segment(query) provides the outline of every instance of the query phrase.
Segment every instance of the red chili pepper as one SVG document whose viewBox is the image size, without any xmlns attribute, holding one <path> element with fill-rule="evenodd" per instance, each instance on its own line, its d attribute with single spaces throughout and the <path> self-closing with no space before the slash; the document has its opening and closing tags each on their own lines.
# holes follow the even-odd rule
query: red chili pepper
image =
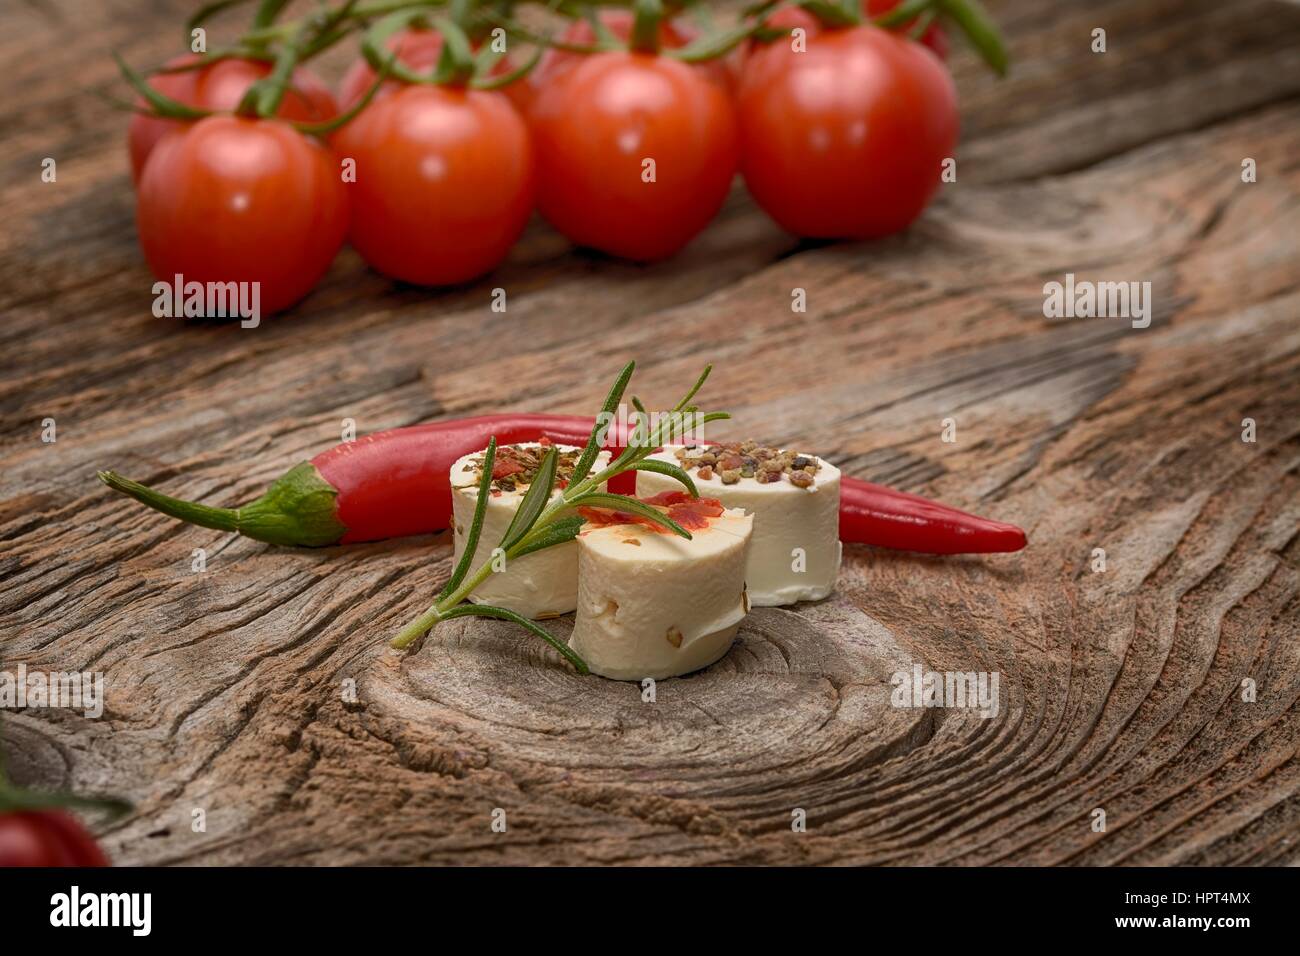
<svg viewBox="0 0 1300 956">
<path fill-rule="evenodd" d="M 260 498 L 240 509 L 214 508 L 172 498 L 110 472 L 99 473 L 106 484 L 166 514 L 204 527 L 237 532 L 274 544 L 318 546 L 369 541 L 437 531 L 448 527 L 451 512 L 450 467 L 460 457 L 483 449 L 494 435 L 500 446 L 546 438 L 562 444 L 584 445 L 591 433 L 591 417 L 518 414 L 476 417 L 387 430 L 342 443 L 289 470 Z"/>
<path fill-rule="evenodd" d="M 59 810 L 24 811 L 0 813 L 0 867 L 101 867 L 110 865 L 108 859 L 88 831 L 69 813 Z"/>
<path fill-rule="evenodd" d="M 287 471 L 262 497 L 239 509 L 214 508 L 170 497 L 108 471 L 98 474 L 106 484 L 165 514 L 208 528 L 237 532 L 273 544 L 315 546 L 368 541 L 440 531 L 449 525 L 451 507 L 449 477 L 451 465 L 461 456 L 482 450 L 494 435 L 499 445 L 546 440 L 581 447 L 590 435 L 593 419 L 578 416 L 510 414 L 448 421 L 378 432 L 337 446 Z M 844 476 L 841 483 L 840 537 L 844 541 L 933 553 L 974 553 L 1018 550 L 1026 545 L 1025 534 L 1014 526 L 974 516 L 926 499 Z M 611 481 L 611 490 L 629 495 L 635 488 L 635 474 L 627 473 Z M 616 455 L 620 446 L 606 446 Z"/>
<path fill-rule="evenodd" d="M 973 515 L 922 497 L 843 475 L 841 480 L 840 519 L 840 539 L 846 542 L 863 542 L 881 547 L 937 554 L 1012 552 L 1024 548 L 1027 543 L 1025 532 L 1017 526 Z"/>
</svg>

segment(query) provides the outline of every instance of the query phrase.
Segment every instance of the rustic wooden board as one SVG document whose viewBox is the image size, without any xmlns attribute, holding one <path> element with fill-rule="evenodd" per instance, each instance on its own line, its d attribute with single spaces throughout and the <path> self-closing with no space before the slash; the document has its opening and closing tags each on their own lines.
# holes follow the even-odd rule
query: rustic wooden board
<svg viewBox="0 0 1300 956">
<path fill-rule="evenodd" d="M 1300 238 L 1300 9 L 1275 3 L 992 2 L 1017 60 L 1012 77 L 999 83 L 962 52 L 953 63 L 964 106 L 958 180 L 908 235 L 875 244 L 800 245 L 774 229 L 738 187 L 719 221 L 678 260 L 646 269 L 579 253 L 538 223 L 502 269 L 481 283 L 438 294 L 387 284 L 346 250 L 320 289 L 298 310 L 252 331 L 152 319 L 150 281 L 135 244 L 122 122 L 85 91 L 111 82 L 110 48 L 144 64 L 167 54 L 187 4 L 29 0 L 0 10 L 0 57 L 8 77 L 0 107 L 0 315 L 0 666 L 104 671 L 109 701 L 101 720 L 39 708 L 4 716 L 4 744 L 19 780 L 129 795 L 138 810 L 102 833 L 121 863 L 891 863 L 1262 864 L 1300 861 Z M 608 375 L 630 356 L 642 361 L 636 392 L 654 403 L 715 361 L 707 402 L 735 413 L 737 431 L 820 450 L 846 470 L 1025 525 L 1032 544 L 1023 554 L 939 559 L 849 547 L 838 596 L 824 604 L 755 612 L 729 656 L 701 675 L 661 683 L 653 705 L 633 685 L 578 678 L 537 642 L 503 625 L 448 627 L 412 656 L 387 651 L 383 640 L 425 605 L 449 570 L 445 536 L 317 551 L 288 551 L 176 524 L 108 493 L 92 477 L 103 466 L 215 504 L 247 500 L 283 469 L 337 441 L 344 417 L 364 431 L 501 409 L 588 412 Z M 1090 279 L 1152 281 L 1157 309 L 1149 330 L 1111 319 L 1044 320 L 1041 285 L 1069 271 Z M 889 674 L 915 662 L 938 669 L 1000 673 L 1001 713 L 890 708 Z M 809 314 L 790 313 L 792 288 L 808 290 Z M 58 183 L 39 182 L 44 156 L 58 159 Z M 509 291 L 507 314 L 488 311 L 496 286 Z M 1108 29 L 1108 53 L 1088 50 L 1096 26 Z M 44 417 L 58 420 L 58 442 L 39 441 Z M 958 420 L 958 442 L 939 441 L 944 417 Z M 208 549 L 208 572 L 191 574 L 191 552 Z M 1240 181 L 1243 158 L 1257 160 L 1258 183 Z M 791 832 L 792 809 L 807 810 L 808 832 Z M 1245 417 L 1257 421 L 1258 442 L 1239 440 Z M 507 833 L 489 829 L 495 807 L 507 810 Z M 1107 571 L 1090 570 L 1093 548 L 1107 550 Z M 193 809 L 207 811 L 207 832 L 191 832 Z M 1242 679 L 1257 681 L 1256 702 L 1241 700 Z"/>
</svg>

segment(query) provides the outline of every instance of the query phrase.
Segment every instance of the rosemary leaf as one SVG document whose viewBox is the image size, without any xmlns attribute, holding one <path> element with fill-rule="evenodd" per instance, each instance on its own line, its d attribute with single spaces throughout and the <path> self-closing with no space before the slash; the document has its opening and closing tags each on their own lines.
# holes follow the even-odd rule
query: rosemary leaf
<svg viewBox="0 0 1300 956">
<path fill-rule="evenodd" d="M 661 511 L 634 498 L 610 493 L 594 491 L 575 497 L 571 503 L 574 506 L 589 506 L 602 507 L 638 515 L 646 518 L 662 526 L 687 539 L 692 539 L 691 534 Z"/>
<path fill-rule="evenodd" d="M 449 596 L 462 582 L 469 570 L 477 547 L 485 517 L 495 461 L 496 439 L 492 436 L 486 449 L 473 520 L 462 555 L 446 585 L 437 598 L 438 603 Z"/>
<path fill-rule="evenodd" d="M 533 621 L 504 608 L 490 605 L 466 603 L 442 613 L 441 620 L 469 616 L 478 616 L 509 621 L 522 627 L 545 640 L 568 660 L 580 674 L 589 674 L 589 669 L 584 660 L 567 646 Z"/>
<path fill-rule="evenodd" d="M 600 443 L 599 439 L 602 429 L 602 420 L 608 420 L 616 411 L 635 368 L 635 362 L 628 362 L 621 371 L 609 392 L 595 423 L 587 444 L 574 469 L 571 483 L 576 484 L 586 479 L 600 451 Z"/>
<path fill-rule="evenodd" d="M 672 477 L 683 484 L 692 497 L 699 498 L 699 493 L 693 481 L 687 472 L 676 465 L 656 459 L 646 459 L 632 465 L 630 470 L 652 472 Z"/>
<path fill-rule="evenodd" d="M 552 445 L 547 451 L 529 488 L 518 508 L 500 544 L 502 550 L 508 551 L 528 533 L 548 503 L 554 486 L 557 462 L 556 448 Z"/>
<path fill-rule="evenodd" d="M 573 540 L 586 522 L 581 516 L 575 515 L 560 519 L 523 537 L 514 555 L 518 557 Z"/>
<path fill-rule="evenodd" d="M 711 373 L 713 366 L 710 364 L 705 366 L 701 374 L 688 392 L 679 402 L 672 411 L 681 411 L 686 408 L 691 399 L 697 394 L 708 378 Z"/>
</svg>

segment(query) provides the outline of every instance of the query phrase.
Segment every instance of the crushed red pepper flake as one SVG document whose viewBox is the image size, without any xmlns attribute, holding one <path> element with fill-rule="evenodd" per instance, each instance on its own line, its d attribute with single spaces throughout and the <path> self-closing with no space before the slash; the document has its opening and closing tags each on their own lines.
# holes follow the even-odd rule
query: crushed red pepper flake
<svg viewBox="0 0 1300 956">
<path fill-rule="evenodd" d="M 719 517 L 726 511 L 719 500 L 708 498 L 692 498 L 685 492 L 667 491 L 639 500 L 661 512 L 687 530 L 701 530 L 709 526 L 710 519 Z M 612 509 L 584 506 L 576 510 L 592 527 L 605 527 L 617 525 L 640 525 L 660 533 L 671 533 L 668 529 L 641 515 Z"/>
<path fill-rule="evenodd" d="M 554 445 L 545 437 L 533 445 L 525 444 L 506 445 L 497 448 L 492 474 L 491 493 L 495 498 L 506 492 L 514 492 L 527 488 L 535 479 L 547 449 Z M 557 451 L 555 488 L 566 489 L 571 480 L 580 452 L 575 450 Z M 481 478 L 485 455 L 479 454 L 471 458 L 468 463 L 476 480 Z"/>
</svg>

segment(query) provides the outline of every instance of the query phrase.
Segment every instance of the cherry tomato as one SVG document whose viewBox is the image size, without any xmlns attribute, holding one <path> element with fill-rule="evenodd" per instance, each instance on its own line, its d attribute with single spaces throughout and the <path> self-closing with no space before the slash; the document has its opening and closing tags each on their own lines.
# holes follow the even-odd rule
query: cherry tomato
<svg viewBox="0 0 1300 956">
<path fill-rule="evenodd" d="M 782 7 L 765 20 L 768 27 L 791 29 L 801 26 L 809 36 L 822 32 L 823 26 L 813 15 L 798 7 Z M 751 50 L 766 45 L 756 40 L 739 46 L 722 60 L 731 76 L 733 89 L 738 89 L 746 60 Z M 920 42 L 931 48 L 940 58 L 946 60 L 949 50 L 949 41 L 943 28 L 936 20 L 922 35 Z M 862 0 L 861 7 L 865 16 L 875 18 L 891 10 L 904 0 Z M 914 19 L 899 27 L 892 29 L 904 35 L 915 23 Z"/>
<path fill-rule="evenodd" d="M 787 38 L 753 48 L 738 93 L 744 178 L 757 203 L 783 227 L 798 236 L 822 238 L 873 238 L 902 230 L 920 214 L 939 188 L 943 159 L 952 156 L 958 133 L 956 94 L 949 72 L 931 51 L 904 37 L 870 25 L 809 32 L 806 52 L 794 52 Z"/>
<path fill-rule="evenodd" d="M 558 230 L 575 243 L 636 261 L 656 261 L 678 252 L 715 217 L 727 195 L 739 161 L 739 140 L 734 107 L 723 85 L 699 69 L 666 57 L 645 53 L 613 52 L 586 55 L 577 63 L 546 80 L 529 114 L 538 157 L 539 210 Z"/>
<path fill-rule="evenodd" d="M 265 62 L 231 58 L 218 61 L 204 68 L 171 73 L 160 73 L 148 79 L 151 86 L 170 98 L 189 106 L 216 111 L 230 111 L 236 108 L 251 85 L 271 72 L 272 65 Z M 303 122 L 323 122 L 337 115 L 337 106 L 327 86 L 311 70 L 301 67 L 294 71 L 292 84 L 286 91 L 277 112 L 278 117 Z M 134 181 L 138 183 L 145 163 L 153 148 L 166 132 L 184 124 L 178 121 L 136 114 L 131 120 L 128 131 L 128 144 Z M 183 66 L 200 58 L 197 54 L 185 54 L 168 61 L 167 67 Z"/>
<path fill-rule="evenodd" d="M 942 59 L 946 60 L 949 52 L 949 40 L 942 26 L 936 21 L 929 26 L 920 37 L 920 42 L 930 48 Z M 883 15 L 898 6 L 903 0 L 863 0 L 863 10 L 866 15 L 873 18 Z M 915 23 L 914 19 L 891 29 L 907 33 Z"/>
<path fill-rule="evenodd" d="M 323 276 L 346 236 L 348 221 L 348 199 L 338 163 L 327 148 L 283 122 L 217 115 L 169 132 L 156 146 L 140 180 L 137 201 L 137 226 L 145 256 L 157 279 L 169 282 L 180 273 L 186 282 L 259 282 L 261 314 L 279 312 L 303 298 Z"/>
<path fill-rule="evenodd" d="M 530 218 L 536 191 L 533 152 L 526 126 L 505 96 L 500 93 L 429 85 L 409 85 L 374 103 L 332 138 L 336 153 L 356 161 L 356 182 L 347 184 L 353 198 L 352 245 L 373 268 L 394 278 L 422 285 L 445 285 L 467 281 L 488 272 L 502 261 Z"/>
<path fill-rule="evenodd" d="M 108 859 L 87 830 L 68 812 L 54 810 L 11 812 L 0 814 L 0 867 L 101 867 L 110 865 Z"/>
</svg>

